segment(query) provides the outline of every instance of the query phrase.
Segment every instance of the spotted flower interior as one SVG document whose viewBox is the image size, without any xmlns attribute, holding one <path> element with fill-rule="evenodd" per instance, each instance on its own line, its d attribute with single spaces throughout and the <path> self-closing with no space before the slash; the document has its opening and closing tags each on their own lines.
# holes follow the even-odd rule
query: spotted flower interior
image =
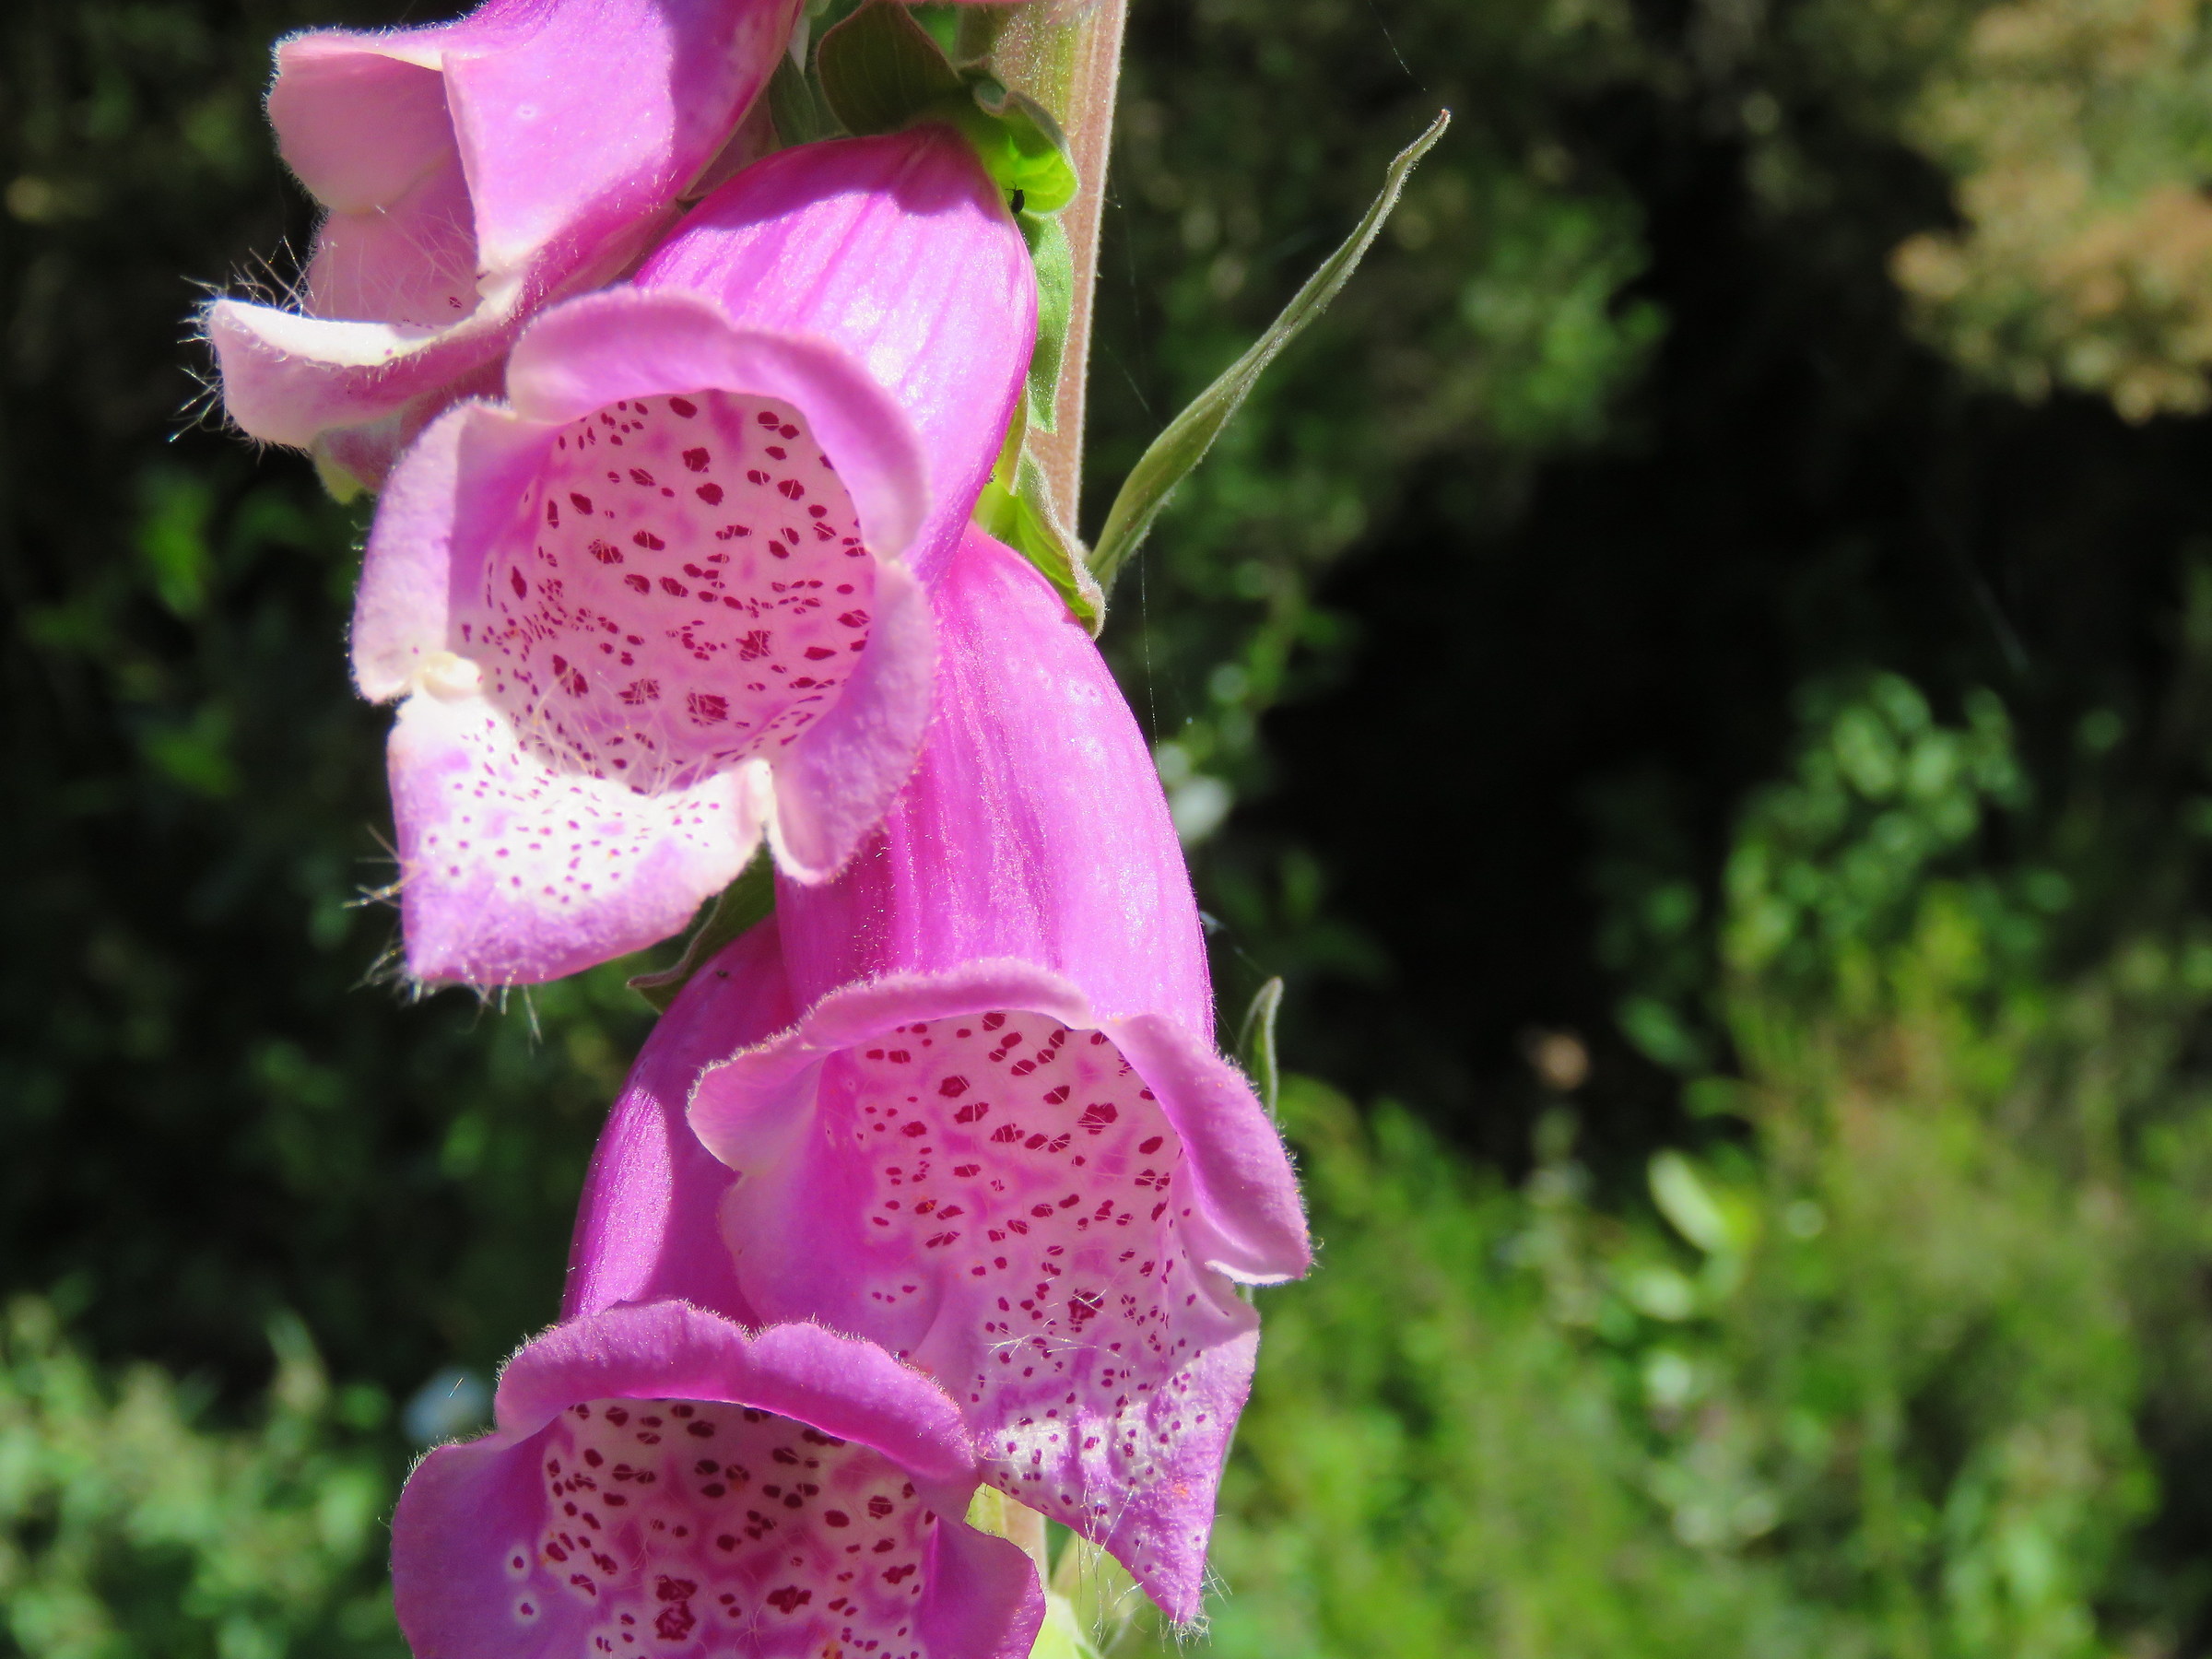
<svg viewBox="0 0 2212 1659">
<path fill-rule="evenodd" d="M 573 1406 L 532 1440 L 546 1504 L 536 1535 L 513 1541 L 506 1561 L 519 1651 L 583 1657 L 627 1654 L 877 1655 L 881 1659 L 924 1659 L 915 1618 L 934 1520 L 902 1471 L 881 1454 L 757 1408 L 681 1401 L 602 1400 Z"/>
<path fill-rule="evenodd" d="M 1103 1031 L 1077 1030 L 1034 1011 L 1000 1010 L 901 1026 L 827 1060 L 818 1092 L 830 1158 L 845 1168 L 830 1187 L 864 1195 L 855 1277 L 863 1332 L 935 1374 L 962 1406 L 983 1444 L 985 1478 L 1031 1506 L 1099 1535 L 1115 1530 L 1125 1495 L 1212 1478 L 1229 1428 L 1218 1394 L 1206 1400 L 1195 1371 L 1206 1350 L 1248 1332 L 1251 1313 L 1226 1282 L 1194 1265 L 1185 1241 L 1191 1200 L 1178 1186 L 1184 1152 L 1156 1097 Z"/>
<path fill-rule="evenodd" d="M 782 402 L 719 391 L 619 402 L 559 431 L 535 486 L 531 531 L 486 561 L 480 590 L 456 619 L 457 650 L 476 661 L 489 696 L 535 758 L 559 771 L 624 782 L 641 794 L 678 786 L 759 755 L 771 759 L 832 706 L 869 638 L 875 568 L 846 493 L 797 412 Z"/>
</svg>

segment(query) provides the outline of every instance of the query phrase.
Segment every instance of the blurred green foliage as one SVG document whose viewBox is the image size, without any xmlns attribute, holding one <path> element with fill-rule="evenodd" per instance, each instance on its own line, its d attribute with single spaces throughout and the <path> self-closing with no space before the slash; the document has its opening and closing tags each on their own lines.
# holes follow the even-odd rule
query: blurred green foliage
<svg viewBox="0 0 2212 1659">
<path fill-rule="evenodd" d="M 277 1363 L 265 1422 L 253 1433 L 206 1432 L 195 1421 L 204 1404 L 159 1368 L 139 1365 L 110 1382 L 63 1342 L 52 1307 L 25 1298 L 8 1309 L 0 1339 L 0 1633 L 11 1652 L 79 1659 L 156 1653 L 224 1659 L 270 1659 L 292 1650 L 331 1654 L 389 1653 L 398 1640 L 379 1569 L 388 1478 L 374 1458 L 346 1443 L 380 1423 L 388 1405 L 373 1387 L 335 1393 L 305 1330 L 293 1319 L 272 1327 Z"/>
<path fill-rule="evenodd" d="M 1260 1381 L 1226 1488 L 1209 1643 L 1226 1655 L 2194 1655 L 2212 1649 L 2212 1129 L 2205 1018 L 2212 990 L 2212 431 L 2202 419 L 2201 6 L 2154 0 L 1858 6 L 1796 0 L 1196 0 L 1135 7 L 1094 360 L 1091 522 L 1158 426 L 1246 345 L 1370 200 L 1387 158 L 1448 102 L 1457 118 L 1352 288 L 1271 374 L 1118 586 L 1106 637 L 1192 847 L 1227 1007 L 1283 974 L 1286 1108 L 1325 1249 L 1312 1282 L 1270 1292 Z M 346 688 L 342 637 L 360 525 L 289 458 L 249 456 L 209 426 L 178 324 L 197 283 L 283 286 L 310 221 L 272 159 L 256 107 L 269 39 L 291 26 L 420 14 L 380 0 L 19 0 L 0 18 L 0 681 L 12 809 L 0 815 L 0 1292 L 18 1298 L 0 1342 L 0 1655 L 397 1653 L 377 1566 L 417 1392 L 457 1366 L 478 1375 L 555 1311 L 568 1219 L 595 1125 L 651 1017 L 614 968 L 496 1006 L 391 986 L 380 715 Z"/>
<path fill-rule="evenodd" d="M 2018 804 L 2020 778 L 1994 702 L 1946 727 L 1907 682 L 1886 676 L 1812 712 L 1794 774 L 1750 805 L 1729 865 L 1720 1006 L 1743 1065 L 1690 1088 L 1736 1135 L 1650 1157 L 1641 1202 L 1603 1204 L 1575 1154 L 1572 1109 L 1560 1105 L 1537 1123 L 1535 1169 L 1516 1187 L 1455 1156 L 1401 1106 L 1359 1114 L 1325 1085 L 1300 1078 L 1284 1099 L 1324 1249 L 1312 1283 L 1266 1294 L 1267 1342 L 1224 1500 L 1210 1646 L 1223 1655 L 1535 1654 L 2076 1655 L 2192 1652 L 2212 1583 L 2202 1553 L 2146 1524 L 2161 1508 L 2191 1510 L 2212 1423 L 2203 1278 L 2212 1173 L 2212 1090 L 2175 1083 L 2172 1049 L 2212 1000 L 2212 939 L 2195 926 L 2135 938 L 2078 978 L 2052 972 L 2049 884 L 1960 867 L 1955 855 L 1990 811 Z"/>
</svg>

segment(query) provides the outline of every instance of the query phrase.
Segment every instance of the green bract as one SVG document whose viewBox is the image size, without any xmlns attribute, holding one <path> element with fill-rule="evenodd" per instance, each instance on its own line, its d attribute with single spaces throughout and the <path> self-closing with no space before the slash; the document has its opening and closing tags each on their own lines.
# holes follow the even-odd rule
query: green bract
<svg viewBox="0 0 2212 1659">
<path fill-rule="evenodd" d="M 1049 112 L 1033 100 L 983 74 L 959 71 L 906 7 L 878 0 L 859 9 L 823 36 L 817 53 L 817 70 L 829 109 L 848 132 L 859 136 L 895 131 L 924 118 L 947 122 L 971 139 L 987 172 L 1012 196 L 1019 195 L 1015 210 L 1036 214 L 1054 213 L 1074 199 L 1078 183 L 1065 135 Z"/>
<path fill-rule="evenodd" d="M 1073 201 L 1079 184 L 1065 135 L 1049 112 L 1035 100 L 986 76 L 970 82 L 963 96 L 946 99 L 924 112 L 950 121 L 971 139 L 990 175 L 1010 193 L 1019 192 L 1026 212 L 1054 214 Z"/>
<path fill-rule="evenodd" d="M 1003 460 L 980 496 L 974 516 L 979 526 L 1021 554 L 1053 584 L 1073 616 L 1096 637 L 1102 626 L 1105 610 L 1104 595 L 1091 575 L 1079 541 L 1062 522 L 1053 507 L 1042 470 L 1032 457 L 1021 453 L 1011 465 L 1012 483 L 1007 482 L 1008 463 Z M 1018 452 L 1018 434 L 1008 452 Z"/>
<path fill-rule="evenodd" d="M 1075 270 L 1072 248 L 1062 220 L 1026 208 L 1016 217 L 1030 249 L 1036 274 L 1038 291 L 1038 336 L 1028 376 L 1026 402 L 1029 426 L 1046 431 L 1054 430 L 1056 395 L 1072 315 L 1075 288 Z"/>
</svg>

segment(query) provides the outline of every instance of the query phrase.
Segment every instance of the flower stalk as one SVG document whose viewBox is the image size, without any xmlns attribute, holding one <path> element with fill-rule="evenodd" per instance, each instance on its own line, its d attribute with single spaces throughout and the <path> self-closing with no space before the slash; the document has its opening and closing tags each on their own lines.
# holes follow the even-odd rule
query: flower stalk
<svg viewBox="0 0 2212 1659">
<path fill-rule="evenodd" d="M 1068 331 L 1054 396 L 1053 429 L 1032 433 L 1029 448 L 1043 470 L 1050 500 L 1061 523 L 1074 526 L 1079 510 L 1088 363 L 1106 181 L 1128 0 L 1034 0 L 1029 5 L 976 6 L 961 16 L 957 54 L 965 62 L 982 62 L 1006 85 L 1039 101 L 1060 123 L 1080 180 L 1078 195 L 1061 215 L 1073 254 L 1074 288 Z"/>
<path fill-rule="evenodd" d="M 885 1659 L 1060 1659 L 1084 1652 L 1076 1596 L 1115 1573 L 1185 1629 L 1202 1614 L 1214 1499 L 1258 1350 L 1253 1288 L 1300 1277 L 1312 1254 L 1294 1173 L 1273 1117 L 1272 1002 L 1244 1043 L 1262 1088 L 1218 1053 L 1201 917 L 1150 748 L 1093 641 L 1105 602 L 1077 540 L 1088 348 L 1126 0 L 966 6 L 951 46 L 895 0 L 863 0 L 809 45 L 799 0 L 486 0 L 460 24 L 385 36 L 301 36 L 281 46 L 274 113 L 294 165 L 330 207 L 304 312 L 219 302 L 206 318 L 234 419 L 382 491 L 356 603 L 355 673 L 364 695 L 399 705 L 390 751 L 406 964 L 418 982 L 536 983 L 665 941 L 713 900 L 677 969 L 632 982 L 665 1011 L 609 1118 L 581 1203 L 561 1320 L 506 1368 L 492 1435 L 432 1452 L 410 1478 L 393 1529 L 400 1620 L 419 1659 L 502 1659 L 515 1652 L 867 1653 Z M 1093 566 L 1109 578 L 1273 357 L 1343 283 L 1438 126 L 1401 159 L 1377 208 L 1252 354 L 1167 431 L 1117 502 Z M 625 85 L 634 105 L 601 109 L 606 18 L 648 10 Z M 637 155 L 559 120 L 572 108 L 604 117 Z M 374 285 L 336 281 L 372 238 Z M 1054 1578 L 1046 1520 L 1074 1533 Z"/>
</svg>

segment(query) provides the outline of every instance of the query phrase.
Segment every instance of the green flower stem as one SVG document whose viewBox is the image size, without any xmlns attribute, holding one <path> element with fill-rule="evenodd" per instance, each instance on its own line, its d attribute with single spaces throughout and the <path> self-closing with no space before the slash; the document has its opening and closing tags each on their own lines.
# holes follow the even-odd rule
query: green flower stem
<svg viewBox="0 0 2212 1659">
<path fill-rule="evenodd" d="M 1087 372 L 1104 195 L 1127 0 L 1030 0 L 1024 5 L 971 7 L 963 14 L 958 53 L 965 61 L 985 60 L 999 80 L 1041 103 L 1060 124 L 1068 139 L 1080 180 L 1078 194 L 1060 217 L 1073 253 L 1074 277 L 1071 318 L 1053 401 L 1053 430 L 1032 432 L 1029 448 L 1043 472 L 1052 504 L 1060 522 L 1073 527 L 1079 510 Z"/>
</svg>

